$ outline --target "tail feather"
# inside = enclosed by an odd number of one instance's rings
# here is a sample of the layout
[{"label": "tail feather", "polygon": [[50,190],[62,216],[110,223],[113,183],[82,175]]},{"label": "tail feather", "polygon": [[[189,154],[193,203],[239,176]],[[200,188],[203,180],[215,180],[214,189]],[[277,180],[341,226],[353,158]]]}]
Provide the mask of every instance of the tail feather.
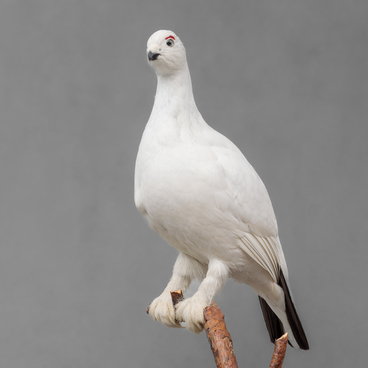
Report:
[{"label": "tail feather", "polygon": [[284,329],[283,325],[280,320],[277,316],[272,310],[267,303],[263,298],[259,296],[259,299],[263,315],[269,335],[272,343],[275,343],[275,340],[282,336],[284,333]]},{"label": "tail feather", "polygon": [[[278,284],[284,291],[285,297],[286,316],[292,332],[294,336],[295,340],[301,349],[305,350],[309,350],[309,345],[301,323],[292,300],[288,286],[281,268],[280,266],[280,276]],[[284,327],[281,321],[278,317],[263,298],[259,296],[259,299],[262,311],[270,338],[271,342],[275,343],[275,340],[282,336],[284,333]],[[289,341],[289,345],[293,346]]]},{"label": "tail feather", "polygon": [[309,344],[300,320],[291,297],[289,289],[283,273],[280,266],[280,276],[278,284],[283,289],[285,296],[285,300],[286,312],[287,318],[295,339],[301,349],[305,350],[309,350]]}]

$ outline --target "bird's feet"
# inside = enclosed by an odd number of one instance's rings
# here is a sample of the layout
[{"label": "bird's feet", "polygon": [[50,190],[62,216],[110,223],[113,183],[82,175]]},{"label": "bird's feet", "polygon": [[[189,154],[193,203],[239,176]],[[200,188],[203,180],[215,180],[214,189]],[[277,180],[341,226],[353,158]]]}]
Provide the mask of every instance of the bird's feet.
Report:
[{"label": "bird's feet", "polygon": [[149,306],[149,315],[155,320],[161,322],[168,327],[183,328],[180,324],[176,319],[175,310],[172,302],[171,293],[164,291],[160,296],[153,300]]},{"label": "bird's feet", "polygon": [[209,305],[198,295],[194,294],[193,296],[178,303],[176,307],[176,319],[179,321],[185,321],[185,325],[189,330],[198,334],[203,330],[204,326],[204,309]]}]

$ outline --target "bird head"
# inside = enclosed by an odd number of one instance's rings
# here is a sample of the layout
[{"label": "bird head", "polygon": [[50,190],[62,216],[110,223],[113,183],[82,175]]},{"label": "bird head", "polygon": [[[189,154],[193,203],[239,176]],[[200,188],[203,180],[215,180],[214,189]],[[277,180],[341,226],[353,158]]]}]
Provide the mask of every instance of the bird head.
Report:
[{"label": "bird head", "polygon": [[187,64],[185,47],[179,38],[174,32],[167,30],[160,30],[152,34],[147,43],[147,51],[148,63],[151,65],[158,75],[169,75],[174,74],[186,67]]}]

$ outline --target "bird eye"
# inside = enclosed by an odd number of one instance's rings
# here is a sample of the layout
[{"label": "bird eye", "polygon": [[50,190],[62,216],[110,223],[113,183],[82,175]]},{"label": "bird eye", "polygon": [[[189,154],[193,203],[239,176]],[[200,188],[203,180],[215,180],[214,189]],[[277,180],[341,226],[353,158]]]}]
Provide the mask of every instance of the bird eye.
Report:
[{"label": "bird eye", "polygon": [[172,39],[168,39],[166,43],[168,45],[166,46],[173,47],[174,45],[174,41]]}]

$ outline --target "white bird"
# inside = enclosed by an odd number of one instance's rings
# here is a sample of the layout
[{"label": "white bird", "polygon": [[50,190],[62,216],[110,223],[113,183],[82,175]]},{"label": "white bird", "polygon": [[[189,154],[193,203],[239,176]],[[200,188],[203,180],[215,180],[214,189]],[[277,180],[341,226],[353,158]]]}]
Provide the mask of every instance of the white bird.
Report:
[{"label": "white bird", "polygon": [[[161,30],[154,33],[148,40],[147,49],[148,62],[156,72],[158,84],[153,108],[140,143],[135,170],[135,204],[148,222],[149,226],[179,252],[170,281],[160,296],[150,304],[149,314],[155,319],[170,327],[182,327],[178,321],[185,321],[185,327],[198,334],[203,328],[203,311],[211,302],[229,277],[239,282],[247,284],[258,294],[268,331],[272,342],[285,332],[289,332],[289,343],[293,346],[308,350],[308,342],[297,314],[287,285],[288,275],[286,263],[278,234],[277,222],[269,196],[263,182],[238,148],[227,138],[210,127],[203,119],[194,100],[184,45],[173,31]],[[202,282],[193,296],[179,303],[174,311],[169,291],[187,290],[192,280],[197,278]]]}]

